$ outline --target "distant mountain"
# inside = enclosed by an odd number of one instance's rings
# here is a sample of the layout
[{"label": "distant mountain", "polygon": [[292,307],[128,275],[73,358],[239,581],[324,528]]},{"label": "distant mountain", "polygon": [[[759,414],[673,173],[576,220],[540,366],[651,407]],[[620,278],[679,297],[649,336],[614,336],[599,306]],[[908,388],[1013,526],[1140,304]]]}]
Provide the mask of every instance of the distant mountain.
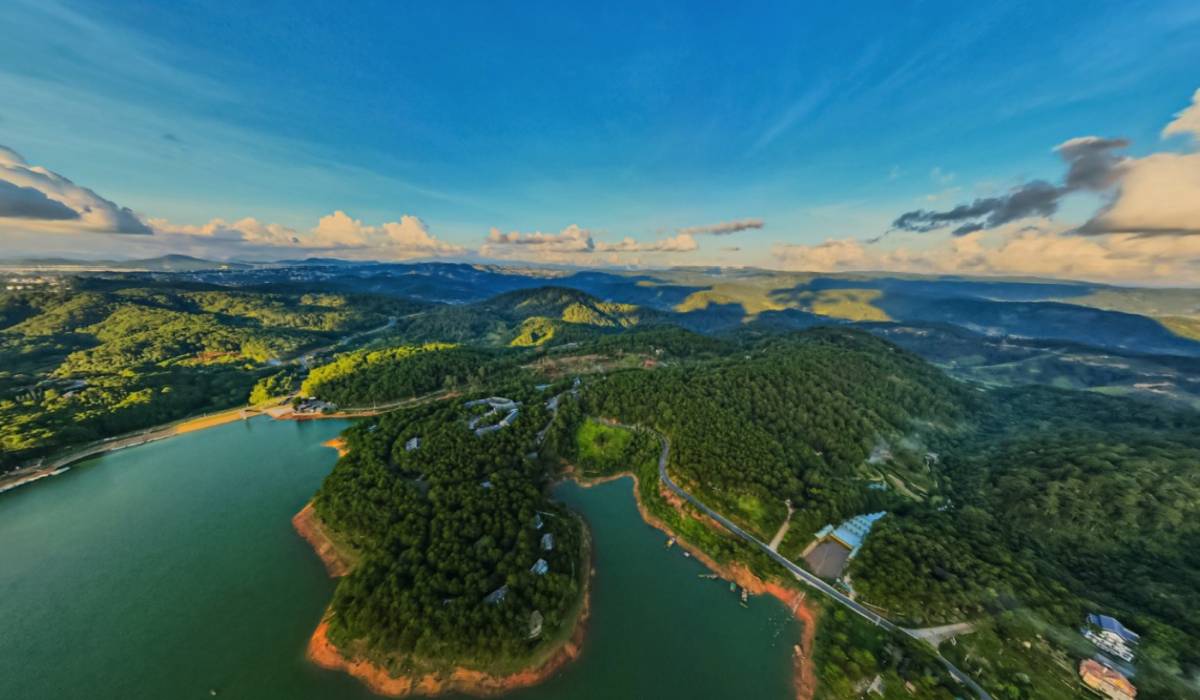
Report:
[{"label": "distant mountain", "polygon": [[247,270],[256,267],[251,263],[213,261],[180,254],[172,254],[152,258],[120,261],[110,260],[80,260],[64,258],[29,258],[0,261],[0,267],[19,268],[40,268],[69,271],[73,270],[88,271],[140,271],[163,272],[189,272],[207,270]]},{"label": "distant mountain", "polygon": [[603,301],[585,292],[571,288],[551,286],[512,291],[472,304],[443,306],[409,321],[404,330],[407,335],[419,339],[483,342],[496,345],[541,345],[553,339],[562,341],[582,335],[609,332],[663,319],[663,314],[628,304]]}]

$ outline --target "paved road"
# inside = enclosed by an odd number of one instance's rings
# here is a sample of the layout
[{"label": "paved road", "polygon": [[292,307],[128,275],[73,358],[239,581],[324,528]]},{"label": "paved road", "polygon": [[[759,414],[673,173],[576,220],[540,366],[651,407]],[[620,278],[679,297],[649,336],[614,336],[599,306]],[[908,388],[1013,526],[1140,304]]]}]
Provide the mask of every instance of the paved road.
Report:
[{"label": "paved road", "polygon": [[906,630],[911,636],[922,639],[936,647],[945,641],[958,635],[971,632],[974,628],[974,623],[970,622],[963,622],[959,623],[925,628]]},{"label": "paved road", "polygon": [[[658,466],[659,478],[670,490],[719,523],[725,528],[740,538],[755,545],[790,572],[800,581],[816,589],[845,607],[876,625],[892,632],[904,634],[915,639],[921,639],[921,635],[895,624],[851,599],[824,581],[775,551],[768,545],[706,505],[680,487],[670,478],[667,468],[670,444],[666,436],[657,433],[662,445]],[[938,653],[938,657],[951,675],[972,690],[982,700],[991,700],[990,695],[967,675]],[[626,428],[639,429],[638,426],[625,425]]]}]

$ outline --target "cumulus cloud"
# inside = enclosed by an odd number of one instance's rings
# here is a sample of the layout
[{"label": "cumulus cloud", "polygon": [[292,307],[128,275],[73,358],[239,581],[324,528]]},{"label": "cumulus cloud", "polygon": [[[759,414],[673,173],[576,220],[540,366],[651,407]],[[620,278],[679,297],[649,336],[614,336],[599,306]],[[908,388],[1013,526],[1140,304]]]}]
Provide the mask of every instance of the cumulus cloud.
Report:
[{"label": "cumulus cloud", "polygon": [[23,187],[4,180],[0,180],[0,218],[12,218],[48,221],[77,220],[80,216],[77,212],[58,201],[49,198],[40,191],[31,187]]},{"label": "cumulus cloud", "polygon": [[100,196],[90,189],[77,185],[70,180],[43,167],[29,165],[22,156],[8,148],[0,146],[0,223],[27,229],[33,228],[68,232],[79,231],[131,234],[150,234],[151,230],[134,212]]},{"label": "cumulus cloud", "polygon": [[1175,115],[1175,119],[1164,128],[1162,134],[1164,138],[1177,135],[1189,135],[1195,139],[1200,140],[1200,89],[1197,89],[1193,96],[1191,105]]},{"label": "cumulus cloud", "polygon": [[1116,156],[1112,151],[1129,146],[1128,140],[1089,136],[1068,140],[1054,149],[1069,167],[1062,185],[1057,185],[1039,179],[1020,185],[999,196],[980,198],[945,211],[915,210],[900,215],[892,224],[892,231],[926,232],[953,226],[952,235],[960,236],[986,229],[992,229],[1020,219],[1032,217],[1049,217],[1055,214],[1063,197],[1075,191],[1104,191],[1112,187],[1122,175],[1128,159]]},{"label": "cumulus cloud", "polygon": [[1036,219],[1033,224],[1013,222],[989,231],[979,231],[942,240],[922,248],[904,246],[888,249],[851,238],[831,239],[812,245],[777,244],[771,249],[776,265],[781,268],[819,272],[873,271],[878,270],[932,274],[1020,275],[1067,278],[1109,282],[1144,282],[1150,280],[1168,280],[1188,284],[1200,283],[1200,236],[1149,236],[1127,233],[1088,237],[1075,235],[1072,227],[1046,219]]},{"label": "cumulus cloud", "polygon": [[1177,235],[1200,234],[1200,153],[1187,154],[1158,153],[1142,158],[1128,160],[1122,164],[1120,180],[1113,199],[1090,220],[1077,230],[1081,234],[1134,233],[1145,235]]},{"label": "cumulus cloud", "polygon": [[523,259],[535,261],[579,263],[594,262],[595,254],[603,254],[600,259],[615,264],[623,255],[649,253],[683,253],[696,251],[699,247],[693,235],[681,232],[674,236],[644,243],[628,236],[617,242],[596,241],[591,231],[574,224],[557,233],[529,232],[503,232],[496,228],[491,229],[479,251],[481,256],[508,259]]},{"label": "cumulus cloud", "polygon": [[706,225],[682,228],[678,230],[678,234],[691,236],[698,235],[727,235],[747,230],[762,229],[765,225],[763,219],[749,218]]},{"label": "cumulus cloud", "polygon": [[617,243],[597,243],[597,250],[601,252],[636,253],[661,252],[691,252],[697,250],[699,246],[692,235],[681,233],[675,236],[648,242],[641,242],[628,237]]},{"label": "cumulus cloud", "polygon": [[1062,189],[1039,179],[1016,188],[1002,196],[975,199],[972,203],[960,205],[946,211],[914,210],[901,215],[892,223],[892,229],[913,232],[926,232],[956,225],[952,233],[957,236],[966,234],[986,228],[993,228],[1017,219],[1035,215],[1048,216],[1056,212]]},{"label": "cumulus cloud", "polygon": [[486,251],[503,253],[506,247],[524,247],[544,253],[556,254],[573,253],[589,253],[595,251],[595,244],[591,232],[573,224],[556,234],[537,232],[526,233],[514,232],[505,233],[494,227],[490,230],[480,254],[489,255]]},{"label": "cumulus cloud", "polygon": [[[1115,152],[1130,146],[1128,140],[1089,136],[1068,140],[1054,149],[1066,163],[1067,169],[1060,186],[1038,180],[1021,185],[1000,196],[984,198],[943,211],[918,210],[907,212],[896,218],[888,232],[869,242],[877,242],[892,231],[925,232],[951,227],[955,237],[993,229],[1021,219],[1054,216],[1064,197],[1077,192],[1102,193],[1107,203],[1088,221],[1073,232],[1086,235],[1135,234],[1144,236],[1200,234],[1200,153],[1159,152],[1140,158],[1121,156]],[[1199,89],[1193,97],[1192,105],[1178,113],[1162,132],[1163,137],[1185,134],[1200,138],[1200,93]]]},{"label": "cumulus cloud", "polygon": [[[1076,233],[1088,235],[1118,234],[1161,235],[1181,235],[1200,234],[1200,153],[1159,152],[1140,158],[1118,155],[1118,151],[1131,145],[1127,139],[1088,136],[1068,140],[1054,149],[1068,166],[1062,182],[1057,185],[1041,180],[1025,183],[1000,196],[983,198],[944,211],[914,210],[897,216],[888,232],[869,242],[877,242],[892,231],[925,232],[952,227],[951,233],[956,236],[994,229],[1012,222],[1033,217],[1051,217],[1056,213],[1063,198],[1078,192],[1100,193],[1106,197],[1106,204],[1088,221],[1076,229]],[[1191,105],[1178,113],[1162,132],[1163,137],[1188,134],[1200,142],[1200,93],[1199,89],[1193,97]]]},{"label": "cumulus cloud", "polygon": [[194,236],[227,243],[262,248],[290,248],[358,257],[398,260],[422,257],[455,255],[465,252],[465,248],[438,239],[430,233],[425,223],[419,217],[404,215],[399,221],[373,225],[366,224],[339,210],[319,219],[313,229],[299,230],[279,224],[260,222],[252,217],[230,222],[218,218],[200,226],[178,225],[158,218],[150,222],[156,232],[166,235]]}]

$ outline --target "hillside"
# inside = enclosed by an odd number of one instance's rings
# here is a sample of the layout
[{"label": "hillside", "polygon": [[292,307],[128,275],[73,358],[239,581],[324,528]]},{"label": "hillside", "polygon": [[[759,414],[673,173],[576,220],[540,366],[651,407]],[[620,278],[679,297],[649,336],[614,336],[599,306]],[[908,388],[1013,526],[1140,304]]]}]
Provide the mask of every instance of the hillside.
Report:
[{"label": "hillside", "polygon": [[588,569],[584,530],[578,517],[549,500],[541,488],[547,472],[529,456],[536,447],[536,433],[550,418],[536,391],[513,396],[522,402],[521,416],[510,426],[480,438],[468,427],[469,411],[458,401],[389,414],[347,432],[349,453],[341,458],[314,498],[319,518],[362,554],[358,566],[338,583],[330,608],[329,637],[346,656],[363,655],[380,666],[412,674],[461,666],[480,672],[511,674],[570,635],[579,617]]},{"label": "hillside", "polygon": [[244,403],[254,382],[273,366],[344,337],[384,325],[391,316],[413,310],[414,304],[400,300],[321,294],[271,294],[228,290],[205,286],[84,279],[71,291],[0,292],[0,470],[59,448],[162,423],[195,413]]},{"label": "hillside", "polygon": [[567,342],[599,333],[609,332],[656,320],[660,315],[631,305],[602,301],[584,292],[564,287],[540,287],[509,292],[480,302],[463,305],[442,306],[403,325],[404,334],[414,339],[451,342],[472,342],[498,346],[509,345],[534,346],[552,341]]},{"label": "hillside", "polygon": [[865,333],[821,328],[792,336],[772,337],[714,361],[668,368],[651,373],[617,373],[590,387],[583,397],[584,413],[655,427],[673,440],[672,465],[682,479],[749,528],[768,538],[785,516],[784,500],[805,504],[796,524],[801,532],[815,531],[822,523],[878,506],[881,496],[865,488],[869,474],[860,469],[881,436],[899,438],[912,434],[953,430],[973,403],[970,393],[917,358]]},{"label": "hillside", "polygon": [[[951,380],[913,355],[870,336],[851,330],[819,329],[791,335],[749,336],[717,358],[654,370],[617,372],[589,382],[550,441],[587,469],[603,471],[620,462],[640,463],[648,449],[586,417],[611,418],[653,428],[669,437],[671,475],[690,492],[766,542],[788,520],[790,527],[777,550],[797,562],[818,528],[863,513],[888,512],[847,572],[861,599],[913,628],[991,617],[1012,637],[1000,643],[1005,664],[1029,670],[1038,665],[1016,641],[1050,629],[1054,654],[1079,653],[1076,626],[1090,610],[1110,611],[1144,634],[1139,686],[1170,695],[1175,679],[1200,670],[1200,631],[1189,612],[1200,604],[1200,563],[1193,555],[1200,543],[1199,418],[1195,412],[1161,409],[1143,402],[1082,392],[1027,387],[984,391]],[[998,693],[1011,682],[989,665],[968,659],[963,661]],[[1070,682],[1071,674],[1057,667],[1042,669],[1047,683]]]}]

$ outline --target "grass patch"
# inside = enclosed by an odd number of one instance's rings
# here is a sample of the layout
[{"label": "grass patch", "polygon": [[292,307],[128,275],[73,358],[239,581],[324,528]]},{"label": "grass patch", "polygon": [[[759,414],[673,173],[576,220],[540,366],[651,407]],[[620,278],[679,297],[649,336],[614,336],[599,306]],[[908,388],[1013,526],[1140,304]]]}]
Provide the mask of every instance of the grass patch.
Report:
[{"label": "grass patch", "polygon": [[1155,319],[1173,333],[1179,336],[1193,340],[1200,341],[1200,319],[1186,317],[1169,316]]},{"label": "grass patch", "polygon": [[585,476],[606,476],[626,471],[640,472],[640,468],[648,464],[656,468],[658,450],[657,441],[650,435],[625,428],[611,425],[590,418],[580,422],[575,434],[575,460]]},{"label": "grass patch", "polygon": [[1047,700],[1072,700],[1092,697],[1079,685],[1072,657],[1056,645],[1047,640],[1042,632],[1019,612],[1005,612],[994,619],[983,622],[973,631],[943,643],[939,649],[945,656],[970,675],[996,698],[1039,698]]},{"label": "grass patch", "polygon": [[891,320],[887,313],[873,305],[883,294],[878,290],[870,289],[831,289],[813,293],[806,310],[824,316],[855,321],[887,321]]},{"label": "grass patch", "polygon": [[874,696],[865,694],[868,685],[878,676],[882,686],[882,697],[886,700],[897,700],[915,697],[948,700],[973,696],[950,679],[928,646],[902,636],[891,634],[833,603],[823,602],[824,610],[817,632],[813,659],[819,681],[814,696],[815,700],[847,700]]},{"label": "grass patch", "polygon": [[710,305],[740,305],[747,316],[754,316],[764,311],[775,311],[785,309],[784,305],[772,300],[768,289],[757,285],[732,283],[718,283],[707,289],[695,292],[675,307],[676,311],[684,313],[706,309]]}]

